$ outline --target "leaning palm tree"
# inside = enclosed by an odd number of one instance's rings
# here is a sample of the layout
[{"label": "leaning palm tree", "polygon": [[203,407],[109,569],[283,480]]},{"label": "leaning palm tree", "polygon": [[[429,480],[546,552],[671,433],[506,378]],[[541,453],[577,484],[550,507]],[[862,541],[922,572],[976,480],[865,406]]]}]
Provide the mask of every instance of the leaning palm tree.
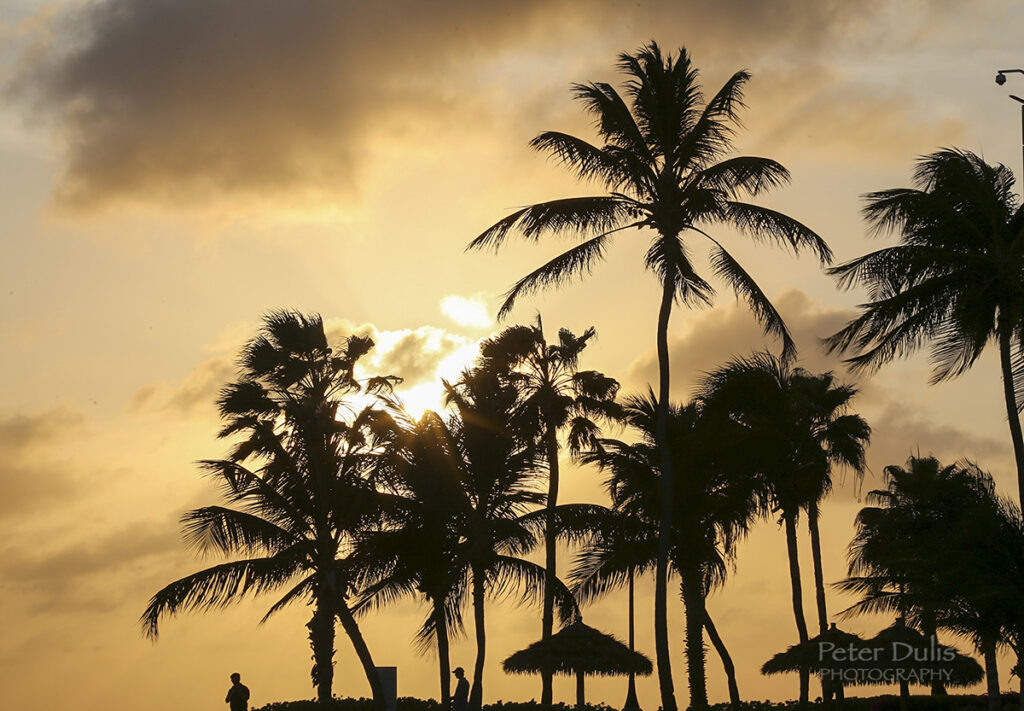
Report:
[{"label": "leaning palm tree", "polygon": [[242,349],[240,379],[223,390],[218,404],[225,423],[219,436],[244,435],[226,459],[201,461],[202,468],[219,480],[229,505],[198,508],[183,516],[185,540],[200,551],[244,557],[211,567],[169,584],[154,595],[141,619],[146,633],[155,639],[161,617],[192,609],[208,609],[290,585],[285,595],[269,609],[265,619],[294,601],[308,600],[314,609],[308,627],[314,662],[312,677],[320,703],[332,698],[335,621],[339,620],[351,640],[377,702],[382,702],[377,671],[349,604],[357,572],[347,550],[354,533],[380,520],[387,508],[367,477],[374,457],[394,434],[393,421],[379,409],[367,408],[353,414],[342,399],[360,392],[377,392],[395,379],[377,378],[364,385],[352,375],[357,361],[374,345],[368,338],[350,337],[338,352],[329,347],[320,317],[288,312],[267,315],[262,332]]},{"label": "leaning palm tree", "polygon": [[[566,233],[586,239],[519,280],[508,292],[500,313],[506,315],[519,298],[542,288],[559,285],[589,272],[618,233],[636,227],[654,232],[644,262],[660,281],[662,294],[657,326],[659,439],[666,440],[670,393],[668,327],[674,303],[692,305],[711,302],[714,290],[692,263],[687,238],[706,237],[711,249],[711,272],[745,298],[766,330],[782,339],[784,352],[791,356],[796,349],[783,320],[752,277],[710,231],[717,225],[728,225],[753,238],[791,246],[792,250],[810,249],[826,264],[832,255],[824,241],[807,227],[783,214],[743,200],[787,182],[790,174],[776,161],[758,157],[727,157],[749,73],[738,71],[706,103],[695,68],[685,48],[666,56],[654,42],[633,53],[620,55],[619,67],[626,75],[626,99],[608,83],[575,84],[574,95],[594,117],[602,146],[554,130],[539,134],[530,145],[555,156],[584,180],[601,182],[607,194],[546,201],[522,208],[490,227],[470,243],[470,248],[499,248],[513,232],[533,241],[549,234]],[[655,591],[655,633],[657,666],[663,711],[676,711],[667,625],[667,589],[674,477],[667,443],[661,449],[662,489],[666,505],[660,526]]]},{"label": "leaning palm tree", "polygon": [[1018,484],[1018,504],[1024,503],[1024,442],[1019,415],[1024,372],[1024,210],[1013,190],[1013,173],[1003,165],[990,165],[974,153],[946,148],[920,159],[913,174],[913,186],[869,193],[864,213],[874,234],[898,233],[900,243],[854,259],[831,270],[843,288],[861,285],[868,289],[869,301],[861,307],[861,315],[827,340],[830,350],[854,352],[848,361],[857,370],[872,370],[929,342],[933,384],[963,374],[974,364],[990,341],[997,341],[1006,409],[1015,458]]},{"label": "leaning palm tree", "polygon": [[[740,702],[731,660],[706,610],[705,599],[708,593],[725,582],[729,562],[734,559],[738,542],[761,513],[760,483],[742,450],[744,431],[731,419],[706,411],[699,403],[670,407],[669,435],[674,471],[680,475],[678,495],[674,502],[671,566],[678,573],[686,623],[686,655],[692,696],[698,705],[707,703],[703,632],[707,629],[727,671],[732,703]],[[612,439],[600,439],[596,448],[581,457],[585,463],[594,463],[610,474],[606,482],[616,516],[604,518],[594,541],[578,559],[571,576],[582,599],[590,599],[624,582],[656,561],[658,524],[661,517],[660,459],[656,437],[658,404],[652,391],[645,396],[634,396],[626,400],[626,420],[641,440],[632,444]]]},{"label": "leaning palm tree", "polygon": [[[593,444],[599,431],[597,422],[617,419],[622,413],[615,400],[619,382],[596,371],[582,371],[578,368],[580,355],[597,332],[591,327],[578,336],[567,329],[560,329],[557,343],[548,343],[544,334],[542,320],[538,314],[535,326],[518,325],[509,328],[481,344],[481,354],[484,360],[508,375],[520,393],[519,411],[523,432],[536,433],[542,443],[548,474],[545,531],[545,588],[542,618],[542,642],[550,639],[553,633],[557,543],[556,514],[560,479],[559,462],[559,433],[567,430],[569,450],[575,454]],[[542,670],[541,705],[551,705],[553,671]]]},{"label": "leaning palm tree", "polygon": [[[708,375],[702,385],[702,397],[709,409],[721,410],[746,428],[755,465],[763,478],[771,510],[778,511],[785,526],[794,615],[800,643],[806,643],[809,637],[803,607],[797,536],[797,520],[802,509],[810,512],[811,531],[820,627],[827,625],[817,524],[819,503],[831,488],[832,464],[842,464],[862,473],[864,466],[864,448],[871,430],[863,419],[846,411],[857,390],[836,384],[831,373],[814,375],[764,351],[748,358],[736,359]],[[805,669],[800,676],[800,702],[806,703],[809,691],[809,673]]]}]

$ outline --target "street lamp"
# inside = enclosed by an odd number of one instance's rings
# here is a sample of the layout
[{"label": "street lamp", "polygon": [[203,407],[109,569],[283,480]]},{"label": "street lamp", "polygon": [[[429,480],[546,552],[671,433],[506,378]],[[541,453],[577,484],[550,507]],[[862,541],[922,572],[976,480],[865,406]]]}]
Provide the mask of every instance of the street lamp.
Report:
[{"label": "street lamp", "polygon": [[[1005,75],[1011,73],[1015,73],[1024,74],[1024,69],[1003,69],[997,71],[995,79],[996,83],[1001,86],[1006,83],[1007,79]],[[1021,104],[1022,138],[1022,159],[1024,159],[1024,99],[1010,93],[1009,97]],[[1022,188],[1024,188],[1024,173],[1022,173]]]}]

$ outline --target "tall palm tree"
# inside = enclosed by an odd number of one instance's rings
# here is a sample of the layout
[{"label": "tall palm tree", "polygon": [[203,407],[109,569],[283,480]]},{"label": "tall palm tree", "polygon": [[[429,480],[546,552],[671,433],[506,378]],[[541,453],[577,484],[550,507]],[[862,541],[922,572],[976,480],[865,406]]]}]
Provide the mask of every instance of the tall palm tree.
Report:
[{"label": "tall palm tree", "polygon": [[[860,594],[861,599],[843,614],[890,612],[905,618],[931,636],[941,627],[972,640],[985,659],[990,706],[999,709],[999,688],[996,650],[1006,636],[1013,640],[1021,618],[1021,559],[1020,514],[1015,505],[996,496],[992,477],[967,461],[943,466],[934,457],[910,457],[905,467],[886,466],[886,488],[868,493],[868,505],[857,514],[857,531],[849,549],[850,577],[837,584],[840,589]],[[945,690],[933,687],[934,694]]]},{"label": "tall palm tree", "polygon": [[[743,430],[730,419],[705,411],[699,403],[670,407],[669,434],[674,471],[679,475],[678,497],[674,500],[671,566],[679,573],[686,625],[686,654],[692,706],[706,706],[707,700],[703,632],[708,629],[730,677],[730,698],[736,704],[739,700],[734,674],[730,674],[731,660],[707,613],[705,598],[709,591],[723,584],[738,542],[761,512],[760,483],[742,450]],[[582,456],[584,462],[596,464],[610,473],[605,485],[611,495],[616,522],[578,560],[572,576],[583,599],[588,599],[627,579],[656,561],[658,529],[663,504],[657,433],[657,401],[652,391],[643,397],[635,396],[626,400],[626,420],[641,439],[632,445],[615,439],[600,439],[598,447]]]},{"label": "tall palm tree", "polygon": [[153,596],[141,619],[147,634],[156,638],[161,617],[192,609],[208,609],[292,584],[284,596],[270,608],[265,619],[292,602],[309,599],[314,611],[308,626],[314,661],[312,677],[321,704],[332,697],[335,620],[339,620],[354,646],[378,705],[382,700],[377,672],[349,604],[357,574],[347,550],[353,534],[385,514],[385,504],[368,479],[374,457],[393,435],[393,422],[382,411],[368,408],[351,415],[342,399],[360,392],[377,392],[395,379],[377,378],[363,385],[353,375],[355,364],[374,344],[368,338],[350,337],[339,351],[330,349],[320,317],[280,311],[266,316],[262,332],[247,344],[240,357],[241,379],[223,389],[218,405],[225,424],[219,436],[244,435],[226,459],[201,461],[203,469],[219,479],[229,506],[208,506],[191,511],[183,517],[185,539],[194,548],[242,558],[210,567],[167,585]]},{"label": "tall palm tree", "polygon": [[[801,510],[809,511],[820,627],[827,624],[817,522],[819,503],[831,488],[832,464],[846,465],[861,473],[864,468],[864,447],[870,435],[870,428],[861,417],[847,411],[856,389],[836,384],[831,373],[815,375],[763,351],[748,358],[736,359],[708,375],[703,383],[701,396],[709,408],[722,410],[746,428],[756,466],[764,480],[772,511],[778,511],[785,526],[794,615],[800,643],[809,640],[804,612],[798,552],[797,520]],[[805,668],[800,675],[800,702],[806,703],[809,691],[809,672]]]},{"label": "tall palm tree", "polygon": [[[559,461],[559,433],[567,430],[570,450],[575,454],[592,444],[599,430],[595,421],[616,419],[622,415],[615,401],[619,382],[599,372],[578,370],[580,354],[597,332],[591,327],[578,337],[567,329],[560,329],[557,343],[548,344],[544,334],[542,320],[538,314],[535,325],[510,327],[482,344],[481,355],[511,377],[521,396],[520,413],[523,418],[523,431],[536,432],[542,442],[548,473],[545,532],[545,587],[542,618],[542,640],[550,639],[553,631],[557,541],[556,512],[560,480]],[[541,705],[552,704],[552,673],[546,670],[542,675]]]},{"label": "tall palm tree", "polygon": [[[519,280],[506,295],[500,314],[507,314],[518,298],[542,288],[563,284],[590,271],[617,234],[631,228],[646,228],[654,232],[644,262],[660,280],[662,294],[657,327],[659,435],[663,442],[667,436],[670,389],[668,325],[675,302],[691,305],[711,302],[714,290],[692,263],[687,238],[706,237],[711,249],[710,270],[746,300],[767,331],[781,338],[787,355],[796,349],[781,317],[752,277],[710,231],[715,225],[728,225],[753,238],[814,251],[824,264],[831,260],[830,248],[812,230],[783,214],[742,200],[787,182],[789,174],[777,161],[758,157],[727,157],[742,101],[742,89],[751,76],[745,71],[736,72],[706,103],[694,65],[685,49],[665,55],[654,42],[633,53],[620,55],[618,65],[626,76],[625,98],[608,83],[576,84],[573,93],[596,120],[601,146],[561,132],[545,131],[530,144],[564,162],[581,179],[601,182],[606,194],[551,200],[521,208],[489,228],[470,243],[470,249],[499,248],[512,232],[534,241],[548,234],[567,233],[586,239]],[[660,523],[655,592],[655,630],[658,673],[663,711],[676,711],[667,626],[667,577],[672,523],[669,504]],[[674,500],[671,458],[667,443],[661,447],[662,494],[666,503]]]},{"label": "tall palm tree", "polygon": [[455,459],[450,449],[450,434],[444,420],[429,410],[416,422],[408,422],[386,457],[382,458],[378,468],[383,474],[381,483],[395,494],[389,525],[367,531],[359,537],[357,559],[364,576],[362,593],[356,611],[383,606],[403,597],[422,597],[429,605],[428,615],[417,634],[417,641],[424,652],[431,643],[436,644],[439,665],[440,693],[443,710],[451,709],[449,639],[464,632],[462,609],[467,594],[464,556],[460,548],[463,517],[458,503],[462,495]]},{"label": "tall palm tree", "polygon": [[962,374],[972,366],[992,339],[998,343],[1005,403],[1015,458],[1018,483],[1018,504],[1024,503],[1024,442],[1019,415],[1024,358],[1021,348],[1024,331],[1024,212],[1014,191],[1012,171],[1002,165],[990,165],[974,153],[948,148],[919,159],[910,187],[867,193],[864,214],[875,234],[897,233],[900,242],[832,268],[842,287],[865,286],[871,300],[862,306],[860,315],[827,340],[830,350],[855,353],[848,361],[855,369],[873,370],[897,357],[908,355],[925,343],[930,343],[930,357],[933,364],[933,384]]},{"label": "tall palm tree", "polygon": [[[517,430],[520,393],[508,377],[491,366],[466,370],[455,384],[445,383],[449,403],[456,412],[447,422],[448,450],[453,453],[461,493],[458,499],[460,548],[457,553],[468,575],[474,618],[476,654],[469,706],[476,711],[482,707],[484,667],[486,656],[485,599],[488,594],[503,594],[516,587],[522,587],[528,596],[544,590],[546,568],[519,557],[537,546],[537,534],[543,527],[548,512],[536,509],[544,504],[546,497],[536,489],[536,473],[542,456],[534,438]],[[576,613],[576,604],[570,592],[556,578],[552,587],[561,620],[572,619]]]}]

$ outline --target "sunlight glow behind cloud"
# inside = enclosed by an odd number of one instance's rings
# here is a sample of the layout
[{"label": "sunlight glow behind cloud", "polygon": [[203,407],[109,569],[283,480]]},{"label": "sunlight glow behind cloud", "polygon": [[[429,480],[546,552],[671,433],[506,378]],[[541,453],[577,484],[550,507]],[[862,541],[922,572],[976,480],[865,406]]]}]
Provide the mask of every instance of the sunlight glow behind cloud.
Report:
[{"label": "sunlight glow behind cloud", "polygon": [[440,306],[442,312],[458,324],[471,327],[486,328],[493,324],[493,320],[489,313],[486,301],[480,293],[467,298],[459,295],[448,295],[441,299]]}]

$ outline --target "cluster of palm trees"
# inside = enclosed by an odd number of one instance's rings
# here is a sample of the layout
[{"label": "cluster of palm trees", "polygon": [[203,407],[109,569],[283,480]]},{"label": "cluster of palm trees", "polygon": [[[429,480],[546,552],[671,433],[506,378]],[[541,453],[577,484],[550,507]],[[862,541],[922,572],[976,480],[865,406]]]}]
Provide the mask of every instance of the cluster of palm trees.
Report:
[{"label": "cluster of palm trees", "polygon": [[[598,372],[579,369],[579,359],[594,330],[578,336],[562,328],[557,343],[547,343],[541,324],[511,327],[482,343],[478,360],[453,383],[445,382],[449,411],[410,418],[393,392],[394,376],[357,380],[354,366],[373,344],[357,335],[336,349],[329,346],[320,317],[282,311],[266,317],[262,332],[242,350],[240,379],[223,390],[219,405],[225,424],[220,435],[236,440],[227,458],[202,463],[222,484],[229,506],[202,507],[184,516],[186,539],[195,547],[241,558],[186,577],[157,592],[143,616],[147,631],[156,636],[160,618],[183,610],[209,608],[253,594],[286,589],[266,616],[302,599],[313,607],[308,629],[313,655],[312,679],[321,701],[332,697],[335,622],[340,622],[362,665],[375,698],[382,692],[372,656],[358,628],[359,614],[407,597],[422,602],[428,613],[416,636],[423,649],[436,648],[442,704],[449,705],[449,639],[465,632],[463,610],[472,609],[476,651],[469,705],[481,707],[487,646],[486,600],[511,594],[539,600],[544,608],[541,634],[550,634],[556,611],[563,622],[577,618],[579,604],[655,567],[663,505],[657,426],[658,401],[652,392],[618,401],[618,382]],[[671,513],[671,568],[678,574],[687,623],[687,655],[693,705],[706,705],[703,630],[707,630],[728,668],[732,661],[704,606],[705,596],[724,582],[737,544],[754,522],[778,510],[787,524],[798,628],[806,638],[796,558],[796,516],[813,510],[829,489],[833,463],[861,468],[869,429],[859,416],[846,412],[855,390],[834,384],[831,374],[814,376],[764,352],[710,374],[699,397],[689,404],[668,406],[670,457],[680,482]],[[574,457],[607,472],[611,506],[557,503],[558,463],[563,439]],[[567,585],[554,574],[556,545],[560,537],[581,544]],[[600,436],[603,423],[625,425],[632,442]],[[543,567],[524,557],[540,547],[546,551]],[[734,670],[729,685],[738,701]]]},{"label": "cluster of palm trees", "polygon": [[[886,487],[868,493],[868,505],[858,513],[856,534],[850,546],[850,576],[836,584],[839,589],[857,594],[860,599],[847,613],[892,613],[932,637],[941,629],[971,642],[984,659],[990,707],[995,711],[1001,707],[996,648],[1008,645],[1016,656],[1015,674],[1021,675],[1024,632],[1024,523],[1018,505],[996,493],[992,476],[966,460],[945,466],[933,457],[911,456],[905,465],[885,467]],[[941,684],[933,683],[932,693],[946,693]]]},{"label": "cluster of palm trees", "polygon": [[[624,92],[604,82],[574,85],[575,96],[595,119],[599,143],[552,131],[541,133],[531,145],[556,157],[601,194],[552,200],[521,208],[483,232],[469,247],[499,249],[512,235],[531,240],[568,233],[579,243],[515,283],[499,312],[505,316],[521,297],[589,273],[616,236],[650,235],[645,263],[662,286],[656,340],[659,369],[658,389],[620,399],[615,379],[579,368],[580,355],[595,332],[563,332],[549,344],[541,323],[511,327],[483,343],[478,361],[446,388],[448,411],[410,419],[393,393],[390,375],[359,381],[353,368],[373,344],[356,336],[332,350],[318,318],[287,312],[272,314],[241,358],[241,378],[221,395],[222,435],[239,441],[226,459],[203,463],[222,483],[231,507],[206,507],[186,515],[186,536],[196,546],[245,557],[176,581],[156,594],[142,619],[153,635],[162,616],[287,586],[271,613],[294,600],[312,603],[313,682],[322,701],[331,697],[335,620],[342,622],[378,700],[381,686],[356,620],[360,613],[403,597],[417,597],[429,610],[417,639],[438,651],[441,699],[448,704],[448,643],[464,630],[463,612],[471,607],[477,650],[470,701],[475,709],[482,704],[486,599],[511,594],[540,600],[543,639],[551,638],[556,614],[571,620],[579,604],[621,584],[632,588],[635,575],[653,574],[656,665],[663,711],[676,711],[667,616],[669,574],[678,575],[684,608],[690,707],[707,706],[704,633],[723,660],[733,701],[739,700],[732,660],[705,607],[705,597],[724,582],[739,541],[756,521],[774,515],[784,524],[798,637],[808,640],[797,552],[798,518],[805,516],[811,543],[818,627],[829,625],[818,531],[821,502],[829,494],[836,466],[863,473],[870,428],[850,407],[857,389],[795,366],[796,347],[780,314],[747,270],[732,256],[720,231],[811,253],[827,266],[833,254],[821,237],[795,219],[747,201],[788,181],[788,171],[772,159],[729,154],[748,73],[738,72],[707,100],[687,51],[666,54],[654,43],[619,58]],[[991,339],[999,343],[1005,398],[1023,498],[1024,447],[1018,414],[1024,376],[1024,216],[1009,171],[963,151],[944,150],[920,160],[912,188],[870,194],[865,213],[876,232],[895,231],[900,243],[830,269],[843,287],[866,286],[870,299],[856,319],[826,342],[859,370],[875,368],[930,341],[937,381],[967,371]],[[781,347],[777,356],[764,351],[733,361],[707,375],[689,403],[671,400],[668,333],[673,307],[712,303],[715,288],[701,271],[732,288]],[[898,612],[922,623],[966,630],[923,608],[890,560],[867,556],[855,571],[865,593],[886,600],[896,579]],[[598,466],[607,476],[610,507],[558,503],[562,443],[579,462]],[[566,585],[556,577],[556,543],[561,536],[579,546]],[[692,240],[703,241],[711,258],[706,271],[692,259]],[[626,425],[628,436],[610,440],[600,428],[612,422]],[[541,701],[551,703],[551,677],[543,675]],[[524,557],[543,546],[544,566]],[[801,674],[800,699],[808,699],[807,671]],[[857,550],[873,535],[864,529]]]}]

